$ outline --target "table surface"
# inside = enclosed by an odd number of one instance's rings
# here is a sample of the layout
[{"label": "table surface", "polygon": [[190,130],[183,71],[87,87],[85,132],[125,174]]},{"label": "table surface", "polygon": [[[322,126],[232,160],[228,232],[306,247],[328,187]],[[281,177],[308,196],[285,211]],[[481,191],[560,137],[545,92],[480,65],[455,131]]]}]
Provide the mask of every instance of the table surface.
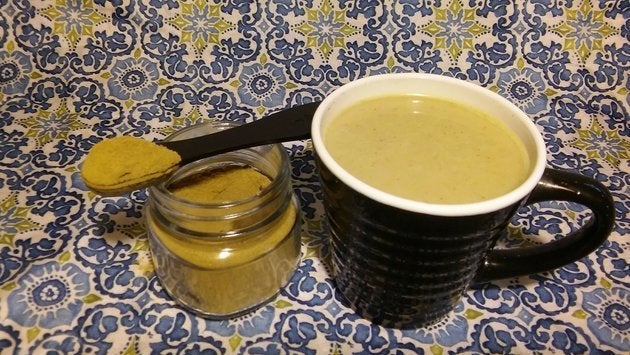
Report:
[{"label": "table surface", "polygon": [[[36,353],[55,349],[63,353],[117,353],[181,351],[229,353],[440,353],[630,352],[629,232],[630,139],[629,113],[630,6],[627,1],[584,0],[511,2],[507,1],[265,1],[157,1],[36,1],[0,0],[0,353]],[[575,171],[603,182],[614,195],[617,219],[611,238],[586,258],[555,271],[492,283],[467,292],[453,313],[438,324],[425,328],[403,330],[378,327],[357,316],[344,304],[331,282],[328,239],[310,141],[289,143],[295,189],[303,208],[302,261],[290,282],[277,298],[250,314],[228,321],[209,321],[180,309],[166,296],[154,274],[143,220],[146,191],[106,199],[86,190],[78,171],[88,149],[103,138],[125,133],[156,140],[190,124],[212,119],[251,122],[279,109],[321,99],[342,84],[361,77],[382,73],[411,71],[443,74],[476,83],[507,97],[531,116],[548,144],[548,166]],[[525,245],[575,229],[591,216],[589,211],[576,204],[549,202],[521,210],[511,224],[505,246]]]}]

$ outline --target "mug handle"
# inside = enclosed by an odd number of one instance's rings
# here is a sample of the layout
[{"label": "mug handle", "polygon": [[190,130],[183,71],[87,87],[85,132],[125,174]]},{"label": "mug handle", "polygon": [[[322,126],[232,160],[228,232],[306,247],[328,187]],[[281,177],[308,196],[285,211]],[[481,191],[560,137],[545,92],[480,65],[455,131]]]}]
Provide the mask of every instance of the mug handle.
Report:
[{"label": "mug handle", "polygon": [[547,168],[538,184],[525,202],[526,205],[544,201],[554,200],[575,202],[583,205],[591,210],[593,214],[592,218],[581,228],[557,240],[537,246],[490,250],[487,255],[485,261],[475,276],[474,283],[482,283],[495,280],[538,273],[558,268],[578,260],[594,251],[607,239],[613,228],[615,219],[615,209],[611,194],[604,185],[593,179],[575,173]]}]

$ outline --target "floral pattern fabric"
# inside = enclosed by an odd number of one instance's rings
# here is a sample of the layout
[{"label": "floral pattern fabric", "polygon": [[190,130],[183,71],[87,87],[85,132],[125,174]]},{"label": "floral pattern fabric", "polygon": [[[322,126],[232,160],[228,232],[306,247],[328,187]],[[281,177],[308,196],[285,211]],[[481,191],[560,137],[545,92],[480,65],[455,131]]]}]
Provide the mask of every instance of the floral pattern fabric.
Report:
[{"label": "floral pattern fabric", "polygon": [[[538,0],[512,1],[432,0],[355,1],[309,0],[298,1],[130,0],[37,1],[0,0],[0,353],[234,353],[245,354],[268,353],[626,353],[630,351],[630,121],[630,3],[622,0]],[[252,121],[283,108],[319,100],[343,84],[361,77],[390,72],[426,72],[460,78],[490,89],[511,100],[529,115],[546,139],[548,165],[596,178],[609,188],[614,198],[617,219],[610,239],[588,257],[551,272],[495,282],[467,291],[452,314],[430,327],[400,330],[376,326],[357,316],[335,290],[330,274],[328,236],[310,142],[287,143],[295,189],[303,210],[302,261],[287,287],[270,303],[238,319],[209,321],[181,309],[166,295],[154,273],[143,219],[146,190],[118,197],[100,197],[87,190],[79,175],[82,160],[92,145],[107,137],[125,133],[155,139],[204,120]],[[506,247],[527,245],[574,230],[590,218],[590,212],[579,204],[548,201],[520,209],[501,243]]]}]

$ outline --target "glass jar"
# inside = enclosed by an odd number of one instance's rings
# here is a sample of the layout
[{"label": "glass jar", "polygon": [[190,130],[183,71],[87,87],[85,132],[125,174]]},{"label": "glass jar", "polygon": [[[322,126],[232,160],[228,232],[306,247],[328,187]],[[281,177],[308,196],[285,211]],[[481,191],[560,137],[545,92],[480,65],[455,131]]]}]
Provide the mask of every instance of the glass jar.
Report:
[{"label": "glass jar", "polygon": [[[281,145],[275,144],[235,151],[200,160],[183,166],[167,180],[149,188],[146,212],[149,243],[157,275],[163,287],[176,302],[199,315],[211,318],[223,319],[246,313],[273,298],[290,279],[299,261],[301,224],[299,204],[292,191],[288,155]],[[231,166],[251,167],[269,178],[271,182],[257,194],[240,200],[217,203],[202,203],[180,198],[168,188],[188,178]],[[238,124],[231,122],[209,122],[190,127],[171,135],[168,139],[173,140],[189,138],[231,128]]]}]

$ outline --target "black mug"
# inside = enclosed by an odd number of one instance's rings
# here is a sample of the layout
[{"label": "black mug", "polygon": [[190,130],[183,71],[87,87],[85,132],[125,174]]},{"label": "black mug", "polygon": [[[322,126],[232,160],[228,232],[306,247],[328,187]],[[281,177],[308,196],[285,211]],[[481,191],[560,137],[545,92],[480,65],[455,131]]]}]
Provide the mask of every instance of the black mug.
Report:
[{"label": "black mug", "polygon": [[[543,139],[534,124],[519,108],[497,94],[471,83],[439,75],[408,73],[378,75],[357,80],[339,88],[324,100],[315,113],[311,132],[324,196],[324,206],[331,233],[333,273],[337,288],[357,313],[375,323],[393,327],[423,326],[437,321],[452,310],[466,289],[475,283],[536,273],[560,267],[588,255],[606,240],[614,225],[614,206],[611,195],[603,185],[592,179],[574,173],[545,168],[546,152]],[[332,158],[321,136],[327,125],[344,109],[364,99],[394,94],[413,94],[443,97],[478,108],[505,122],[524,144],[533,163],[528,177],[520,186],[502,196],[488,200],[464,204],[433,204],[410,200],[389,194],[365,183],[349,173]],[[593,216],[584,226],[557,240],[536,246],[505,249],[492,249],[519,207],[547,200],[556,200],[577,202],[591,209]]]}]

